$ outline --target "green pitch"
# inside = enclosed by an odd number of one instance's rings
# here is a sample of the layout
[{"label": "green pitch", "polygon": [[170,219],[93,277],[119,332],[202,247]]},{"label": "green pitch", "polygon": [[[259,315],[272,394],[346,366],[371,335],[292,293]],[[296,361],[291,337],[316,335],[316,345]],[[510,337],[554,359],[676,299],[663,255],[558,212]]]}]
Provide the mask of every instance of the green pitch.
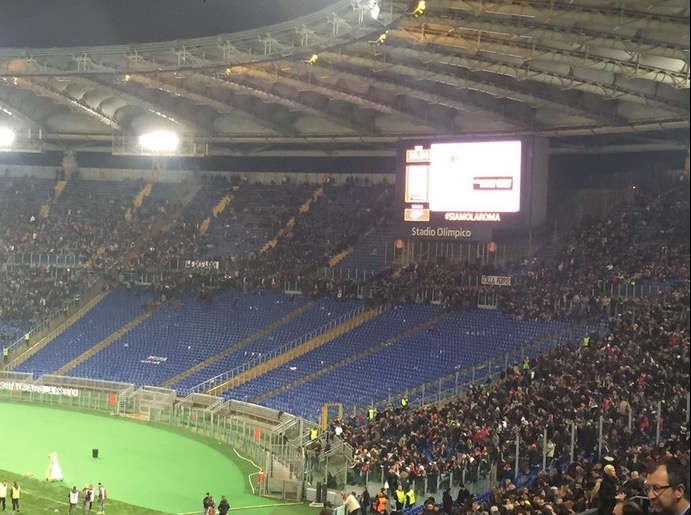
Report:
[{"label": "green pitch", "polygon": [[[252,462],[228,446],[175,429],[114,417],[19,403],[0,403],[0,418],[11,431],[4,445],[0,446],[0,480],[19,481],[22,488],[22,513],[66,511],[68,490],[75,484],[80,491],[85,484],[102,482],[109,492],[106,513],[129,515],[182,514],[201,515],[202,497],[210,491],[217,503],[224,494],[229,501],[232,510],[253,515],[299,515],[319,512],[300,504],[287,504],[253,495],[250,480],[258,469]],[[48,454],[57,452],[64,477],[63,483],[45,482],[45,474],[49,463]],[[99,459],[92,458],[92,449],[99,449]]]}]

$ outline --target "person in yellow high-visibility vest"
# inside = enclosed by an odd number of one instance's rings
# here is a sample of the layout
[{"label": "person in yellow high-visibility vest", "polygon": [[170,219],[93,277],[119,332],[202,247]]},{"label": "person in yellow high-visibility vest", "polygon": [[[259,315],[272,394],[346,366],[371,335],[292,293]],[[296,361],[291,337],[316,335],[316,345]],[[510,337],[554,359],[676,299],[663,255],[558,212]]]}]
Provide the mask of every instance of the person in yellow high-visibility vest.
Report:
[{"label": "person in yellow high-visibility vest", "polygon": [[372,407],[371,406],[368,410],[368,420],[373,421],[376,415],[376,410]]},{"label": "person in yellow high-visibility vest", "polygon": [[412,483],[405,495],[406,499],[406,503],[405,507],[408,508],[414,507],[416,502],[415,496],[415,492],[413,488]]},{"label": "person in yellow high-visibility vest", "polygon": [[400,512],[402,510],[406,503],[406,495],[401,484],[400,484],[395,492],[395,498],[396,510]]},{"label": "person in yellow high-visibility vest", "polygon": [[13,512],[20,512],[20,502],[19,504],[20,499],[21,489],[16,480],[10,490],[11,499],[12,503],[12,508]]},{"label": "person in yellow high-visibility vest", "polygon": [[523,360],[522,365],[523,374],[528,374],[530,371],[530,361],[529,357],[526,356]]},{"label": "person in yellow high-visibility vest", "polygon": [[317,439],[318,437],[318,429],[314,428],[311,428],[310,431],[310,440],[313,441]]},{"label": "person in yellow high-visibility vest", "polygon": [[9,359],[9,347],[5,346],[3,348],[3,361],[6,365],[8,363]]},{"label": "person in yellow high-visibility vest", "polygon": [[29,331],[27,331],[24,336],[25,343],[27,347],[30,345],[30,340],[31,336]]}]

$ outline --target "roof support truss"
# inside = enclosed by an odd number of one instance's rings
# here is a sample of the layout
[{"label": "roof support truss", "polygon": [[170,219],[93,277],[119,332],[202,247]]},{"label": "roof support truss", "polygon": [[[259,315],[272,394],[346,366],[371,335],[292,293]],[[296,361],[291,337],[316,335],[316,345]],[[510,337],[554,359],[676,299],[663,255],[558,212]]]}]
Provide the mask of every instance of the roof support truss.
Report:
[{"label": "roof support truss", "polygon": [[577,69],[565,65],[538,63],[534,63],[522,56],[485,52],[476,42],[454,35],[435,35],[429,36],[421,30],[417,32],[395,30],[391,32],[394,37],[398,37],[425,45],[427,49],[433,49],[437,46],[458,51],[452,59],[460,66],[479,71],[488,71],[512,77],[517,80],[531,80],[551,84],[563,89],[576,89],[597,94],[608,99],[619,99],[676,112],[680,110],[688,112],[688,95],[678,94],[671,88],[667,92],[656,83],[649,84],[623,79],[613,74],[587,69]]},{"label": "roof support truss", "polygon": [[[539,91],[535,93],[535,88],[524,87],[522,83],[513,83],[497,80],[501,77],[495,75],[495,80],[480,80],[479,74],[468,69],[451,73],[443,71],[445,66],[459,68],[453,56],[419,49],[406,48],[401,46],[388,46],[382,49],[390,62],[395,62],[400,67],[408,67],[407,74],[414,73],[418,79],[446,84],[461,90],[471,90],[491,96],[497,99],[507,99],[526,104],[533,108],[551,107],[570,115],[585,116],[599,123],[626,123],[625,119],[620,119],[616,114],[616,105],[591,95],[592,99],[585,103],[583,99],[576,100],[569,92],[541,84],[537,85]],[[364,48],[355,46],[352,50],[361,50]],[[490,75],[485,73],[483,77]]]},{"label": "roof support truss", "polygon": [[[394,95],[403,95],[420,100],[429,104],[444,106],[460,112],[471,112],[486,116],[490,119],[496,119],[522,130],[536,129],[533,110],[528,106],[521,106],[516,103],[512,107],[502,101],[490,105],[481,99],[464,94],[463,99],[457,98],[452,98],[433,93],[424,88],[412,85],[423,79],[414,68],[384,61],[373,56],[352,55],[341,53],[325,53],[324,57],[333,63],[335,69],[342,73],[349,71],[341,65],[352,65],[374,71],[375,76],[371,79],[371,87],[376,90],[382,90]],[[386,72],[393,75],[400,75],[400,80],[381,77],[378,72]],[[351,74],[351,78],[361,81],[366,80],[364,76]]]},{"label": "roof support truss", "polygon": [[54,101],[82,112],[111,128],[116,130],[121,128],[119,124],[116,120],[102,112],[100,109],[92,107],[82,100],[65,93],[52,85],[47,81],[36,78],[16,78],[16,85],[21,88],[28,90],[39,96],[49,97]]}]

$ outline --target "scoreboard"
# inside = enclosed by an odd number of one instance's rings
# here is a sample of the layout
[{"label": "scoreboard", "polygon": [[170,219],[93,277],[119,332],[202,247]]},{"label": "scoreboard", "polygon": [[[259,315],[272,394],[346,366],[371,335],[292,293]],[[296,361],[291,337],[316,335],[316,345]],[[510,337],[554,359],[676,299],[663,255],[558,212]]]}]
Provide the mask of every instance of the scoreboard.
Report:
[{"label": "scoreboard", "polygon": [[[452,240],[490,241],[495,228],[527,228],[531,221],[529,205],[531,201],[532,156],[534,148],[532,139],[499,139],[493,140],[441,141],[404,141],[399,144],[397,155],[395,236],[401,238],[418,238]],[[546,182],[546,150],[545,146],[545,178]]]}]

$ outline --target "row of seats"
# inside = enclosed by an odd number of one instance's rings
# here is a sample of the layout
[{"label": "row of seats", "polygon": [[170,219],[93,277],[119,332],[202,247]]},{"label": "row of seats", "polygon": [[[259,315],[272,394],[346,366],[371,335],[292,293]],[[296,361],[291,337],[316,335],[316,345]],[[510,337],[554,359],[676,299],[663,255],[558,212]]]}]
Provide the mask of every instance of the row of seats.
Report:
[{"label": "row of seats", "polygon": [[[292,402],[292,393],[303,395],[312,390],[315,398],[302,404],[302,415],[314,417],[322,403],[329,401],[361,403],[362,396],[414,386],[503,353],[510,352],[524,343],[569,326],[565,321],[536,322],[511,319],[496,311],[476,310],[449,314],[433,324],[432,320],[442,314],[442,308],[432,305],[405,305],[387,311],[328,343],[226,393],[225,398],[247,400],[274,393],[264,404],[285,411]],[[245,295],[233,290],[216,294],[211,303],[201,303],[192,294],[168,303],[139,325],[68,373],[72,376],[148,384],[159,384],[220,353],[306,305],[309,301],[305,296],[292,297],[279,293]],[[151,298],[149,293],[130,293],[120,286],[67,331],[19,366],[18,370],[38,374],[51,373],[99,342],[140,314]],[[328,298],[321,300],[267,334],[172,385],[183,394],[197,384],[241,365],[259,359],[261,355],[309,333],[359,306],[361,301]],[[274,392],[329,365],[338,363],[368,349],[377,349],[362,358],[286,392]],[[363,372],[365,377],[355,393],[347,391]],[[378,347],[408,330],[418,327],[413,333]],[[410,355],[417,356],[411,364]]]},{"label": "row of seats", "polygon": [[216,295],[210,303],[200,303],[193,295],[185,295],[178,301],[170,302],[140,324],[70,372],[73,376],[133,382],[139,385],[154,385],[159,384],[250,337],[263,328],[285,317],[309,301],[303,297],[292,298],[281,293],[270,293],[263,295],[244,295],[234,291],[225,291]]},{"label": "row of seats", "polygon": [[276,388],[288,386],[294,381],[301,379],[330,365],[338,363],[359,353],[374,345],[378,345],[400,333],[421,324],[426,323],[442,311],[438,306],[427,305],[423,306],[401,306],[384,312],[373,319],[336,338],[322,346],[304,355],[294,359],[282,366],[225,393],[226,398],[247,401]]},{"label": "row of seats", "polygon": [[[124,286],[120,286],[113,291],[107,294],[102,300],[80,319],[53,340],[46,346],[17,366],[16,371],[33,373],[36,377],[53,372],[70,362],[113,333],[128,323],[143,312],[152,299],[151,293],[146,290],[138,290],[128,291]],[[104,363],[104,367],[113,365],[109,363]]]},{"label": "row of seats", "polygon": [[[473,310],[465,312],[456,312],[442,319],[432,327],[424,327],[359,359],[262,401],[261,404],[275,409],[292,412],[313,420],[317,418],[322,405],[327,402],[339,402],[347,406],[361,406],[369,401],[377,401],[386,396],[386,392],[396,394],[407,388],[413,388],[422,383],[431,382],[440,377],[506,353],[514,353],[516,362],[523,358],[516,353],[526,342],[542,338],[549,334],[569,327],[569,323],[564,321],[524,321],[512,319],[496,311]],[[313,362],[334,363],[335,356],[320,354],[320,348],[311,358]],[[298,363],[288,363],[288,368]]]},{"label": "row of seats", "polygon": [[367,235],[357,242],[347,256],[346,256],[334,267],[338,270],[344,270],[351,269],[377,273],[387,268],[388,264],[391,259],[390,238],[389,228],[386,223],[382,223],[373,228]]},{"label": "row of seats", "polygon": [[211,364],[175,383],[171,386],[183,394],[187,394],[192,387],[226,372],[231,371],[242,365],[259,362],[262,356],[276,349],[308,335],[362,305],[361,301],[345,300],[339,300],[331,298],[325,298],[316,303],[307,310],[291,320],[287,321],[269,333],[255,340],[249,345],[238,351],[217,359]]}]

